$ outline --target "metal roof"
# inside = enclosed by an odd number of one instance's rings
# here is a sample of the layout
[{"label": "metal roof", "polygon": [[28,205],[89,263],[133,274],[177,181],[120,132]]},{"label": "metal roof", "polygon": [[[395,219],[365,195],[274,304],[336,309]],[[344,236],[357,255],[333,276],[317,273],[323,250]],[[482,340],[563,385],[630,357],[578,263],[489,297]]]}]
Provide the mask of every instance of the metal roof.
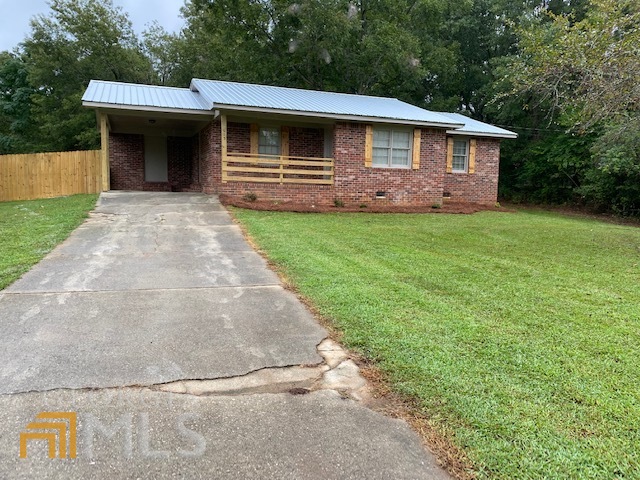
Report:
[{"label": "metal roof", "polygon": [[82,98],[83,103],[96,104],[106,104],[115,106],[142,107],[150,107],[158,109],[166,109],[211,111],[209,105],[198,93],[186,88],[177,88],[105,81],[91,80]]},{"label": "metal roof", "polygon": [[450,134],[485,136],[503,138],[516,138],[518,134],[454,113],[434,112],[391,98],[317,91],[261,85],[211,80],[193,79],[190,88],[181,88],[92,80],[82,98],[84,106],[127,109],[132,110],[212,114],[214,109],[223,109],[265,112],[348,120],[423,125],[447,128]]},{"label": "metal roof", "polygon": [[482,122],[478,121],[457,113],[447,113],[441,112],[440,114],[445,116],[464,125],[463,127],[446,132],[455,135],[486,136],[502,138],[517,138],[518,135],[514,132],[504,129]]},{"label": "metal roof", "polygon": [[198,92],[208,101],[211,108],[240,107],[268,111],[304,113],[331,118],[340,118],[357,119],[361,117],[389,121],[431,125],[455,128],[461,125],[459,121],[454,121],[444,116],[392,98],[377,97],[261,85],[212,80],[192,79],[191,89]]}]

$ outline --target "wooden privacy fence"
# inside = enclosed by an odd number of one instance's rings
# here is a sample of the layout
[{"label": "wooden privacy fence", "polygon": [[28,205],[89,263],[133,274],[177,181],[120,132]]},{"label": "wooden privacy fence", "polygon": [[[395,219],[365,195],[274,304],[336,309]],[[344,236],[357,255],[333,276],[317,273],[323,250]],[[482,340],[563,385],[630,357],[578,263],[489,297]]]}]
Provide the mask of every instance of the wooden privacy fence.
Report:
[{"label": "wooden privacy fence", "polygon": [[0,156],[0,201],[21,200],[44,198],[85,193],[99,193],[102,189],[102,159],[100,150],[6,155]]}]

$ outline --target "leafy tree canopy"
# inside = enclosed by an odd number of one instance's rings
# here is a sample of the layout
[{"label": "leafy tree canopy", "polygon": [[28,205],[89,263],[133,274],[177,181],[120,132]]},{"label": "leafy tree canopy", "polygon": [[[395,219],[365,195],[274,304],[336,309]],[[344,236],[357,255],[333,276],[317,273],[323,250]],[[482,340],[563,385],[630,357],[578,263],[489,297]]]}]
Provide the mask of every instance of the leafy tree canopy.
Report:
[{"label": "leafy tree canopy", "polygon": [[81,96],[91,78],[186,87],[192,77],[219,79],[394,97],[434,110],[456,111],[518,131],[520,139],[503,143],[500,193],[514,199],[561,202],[581,201],[630,214],[640,213],[639,146],[639,53],[640,0],[350,0],[186,0],[182,10],[186,25],[180,33],[169,33],[155,22],[138,38],[126,13],[108,0],[51,0],[49,13],[33,18],[28,36],[13,52],[0,53],[0,153],[94,148],[99,145],[94,113],[81,107]]},{"label": "leafy tree canopy", "polygon": [[139,82],[147,82],[156,80],[150,61],[143,53],[128,17],[120,8],[114,7],[111,0],[51,0],[51,13],[47,16],[41,15],[31,20],[31,32],[22,45],[21,52],[23,60],[28,67],[28,80],[35,92],[30,98],[30,108],[36,128],[32,131],[34,148],[45,150],[69,150],[95,147],[98,143],[94,113],[82,108],[80,99],[89,81],[93,79]]}]

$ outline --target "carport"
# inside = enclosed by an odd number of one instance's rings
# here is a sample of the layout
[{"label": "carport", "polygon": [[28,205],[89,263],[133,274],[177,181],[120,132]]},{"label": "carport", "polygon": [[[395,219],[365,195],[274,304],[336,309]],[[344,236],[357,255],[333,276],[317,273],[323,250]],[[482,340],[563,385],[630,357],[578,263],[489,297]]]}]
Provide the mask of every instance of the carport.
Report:
[{"label": "carport", "polygon": [[84,101],[82,105],[96,109],[101,136],[102,163],[104,172],[102,190],[178,191],[201,191],[200,152],[200,131],[214,119],[215,114],[203,99],[184,89],[131,84],[125,92],[105,82],[93,82],[87,91],[100,96],[101,102]]}]

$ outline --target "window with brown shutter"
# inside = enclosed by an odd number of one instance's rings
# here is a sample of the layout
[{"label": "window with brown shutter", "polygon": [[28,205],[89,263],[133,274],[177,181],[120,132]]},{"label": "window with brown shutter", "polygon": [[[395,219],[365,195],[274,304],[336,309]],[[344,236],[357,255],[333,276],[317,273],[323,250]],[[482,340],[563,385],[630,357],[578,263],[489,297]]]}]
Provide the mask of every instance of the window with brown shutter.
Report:
[{"label": "window with brown shutter", "polygon": [[447,173],[466,173],[471,174],[475,173],[476,139],[458,138],[449,137],[447,141],[447,165],[446,169]]}]

